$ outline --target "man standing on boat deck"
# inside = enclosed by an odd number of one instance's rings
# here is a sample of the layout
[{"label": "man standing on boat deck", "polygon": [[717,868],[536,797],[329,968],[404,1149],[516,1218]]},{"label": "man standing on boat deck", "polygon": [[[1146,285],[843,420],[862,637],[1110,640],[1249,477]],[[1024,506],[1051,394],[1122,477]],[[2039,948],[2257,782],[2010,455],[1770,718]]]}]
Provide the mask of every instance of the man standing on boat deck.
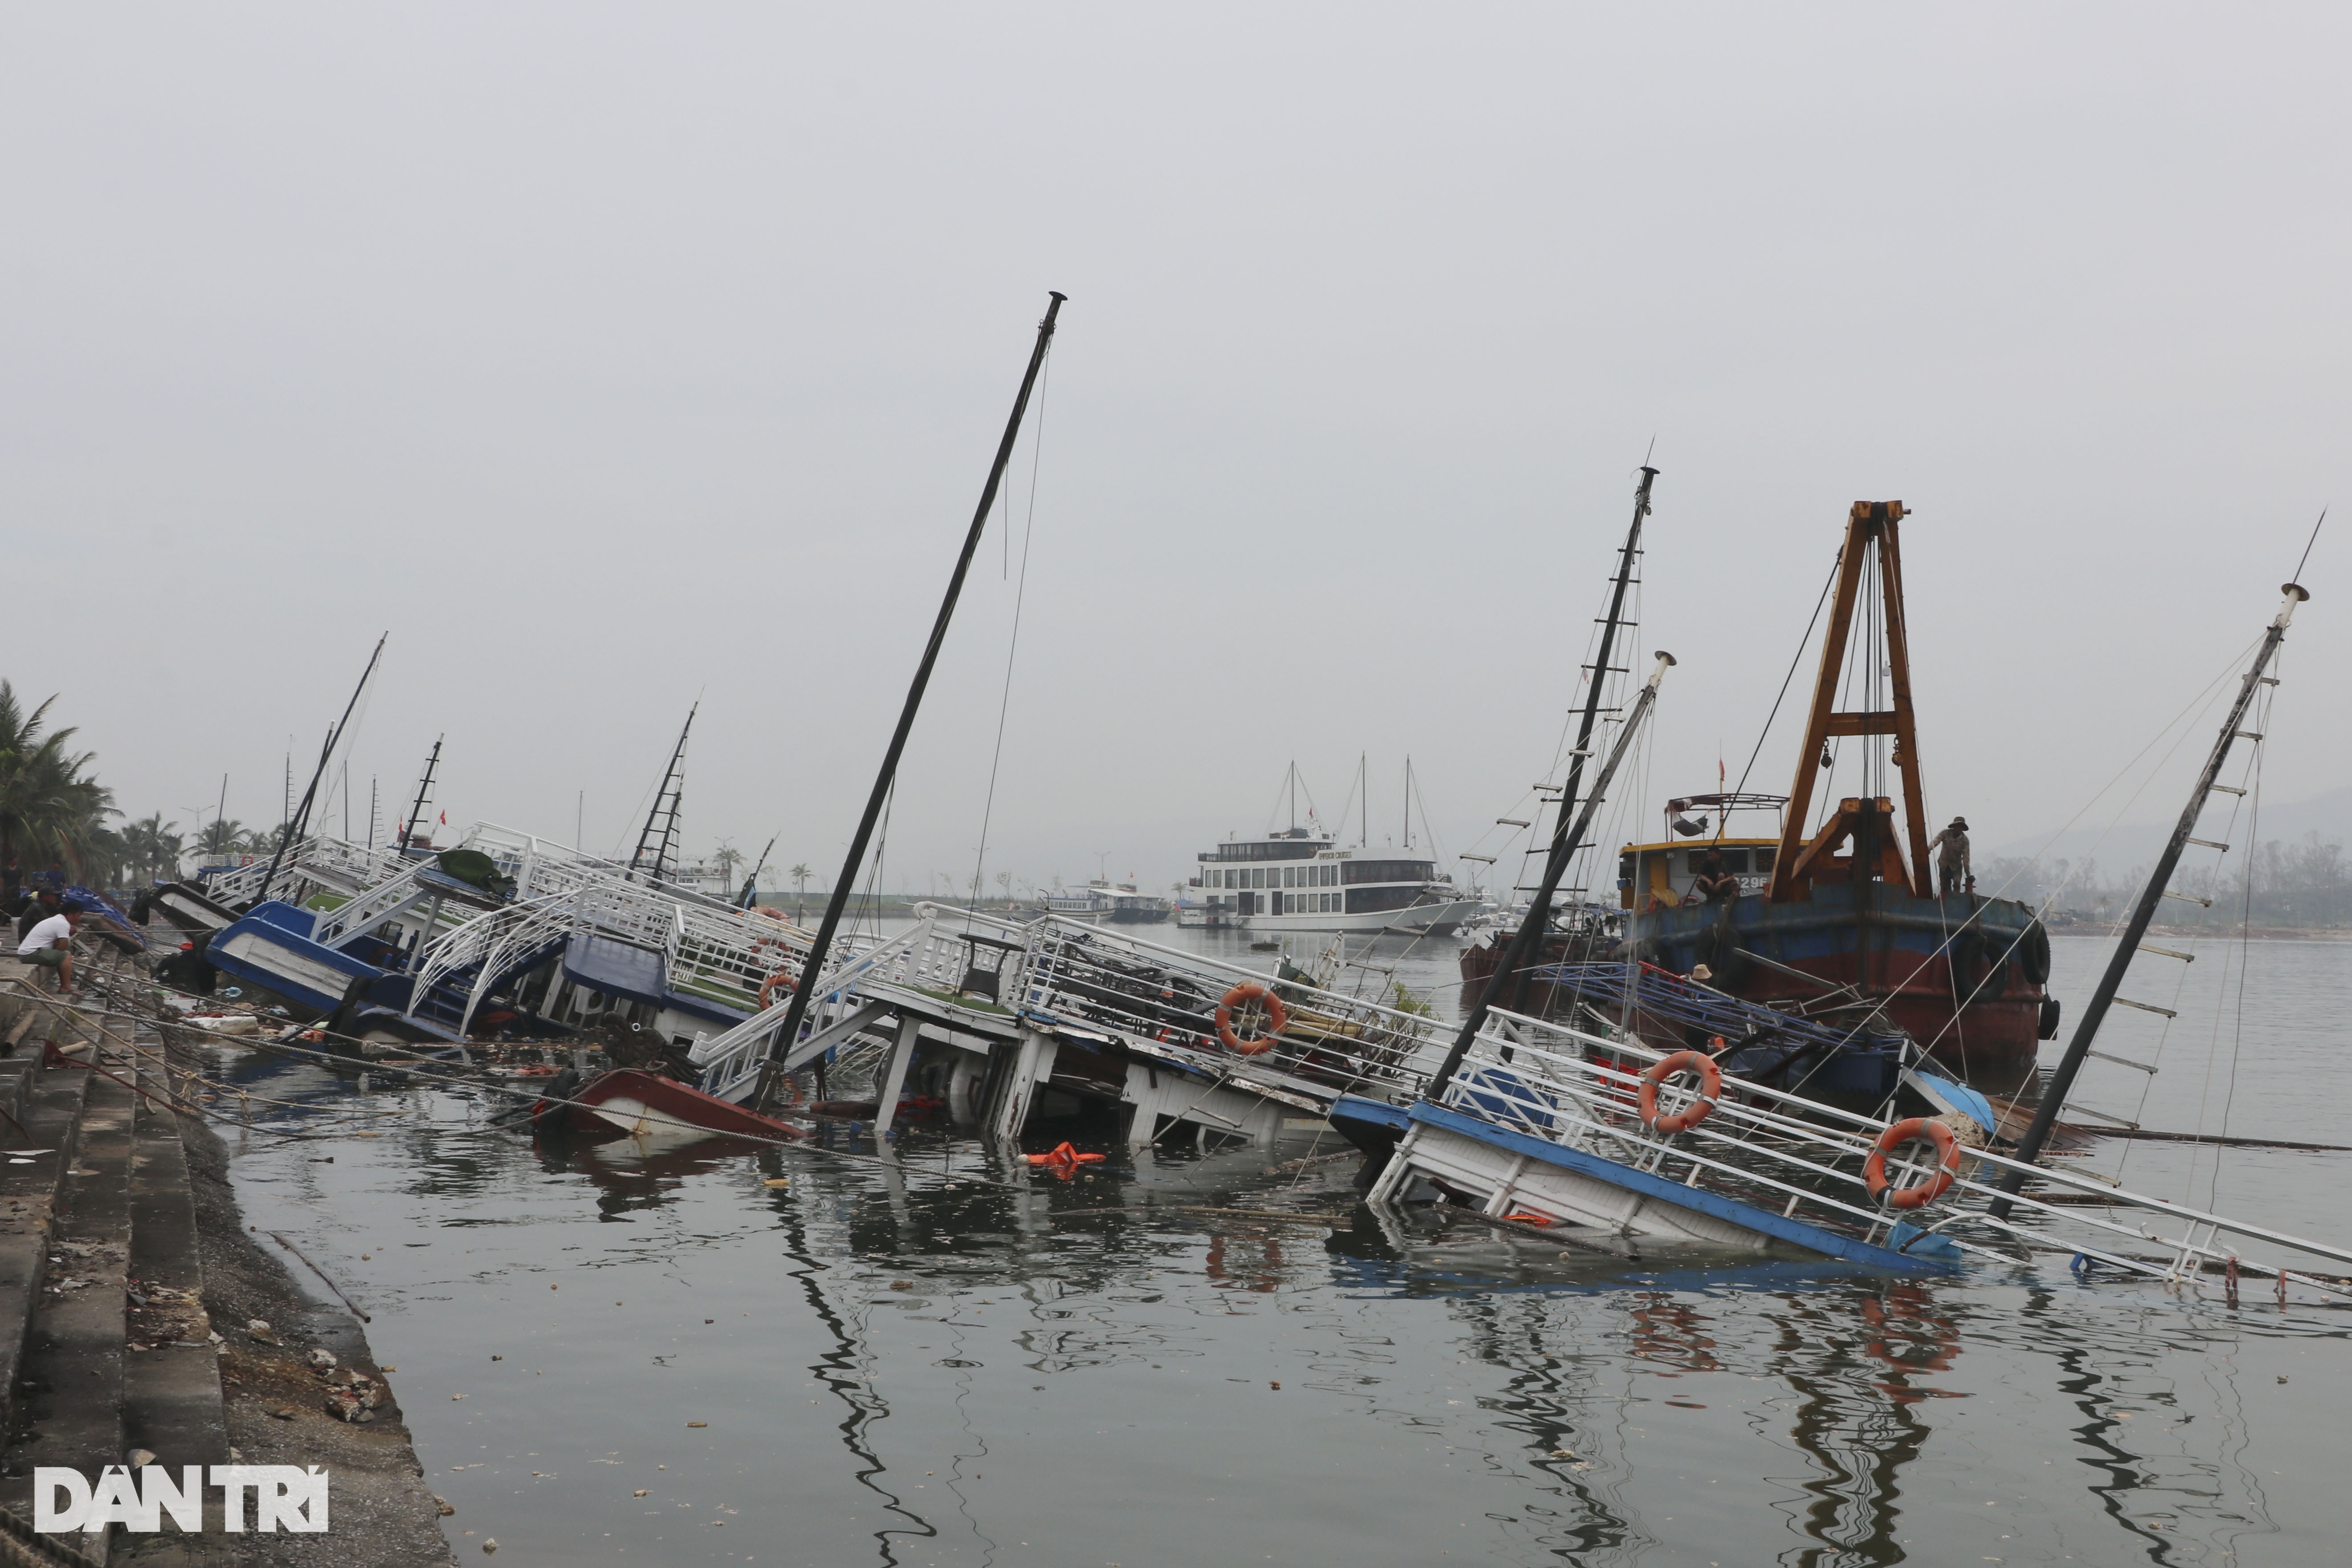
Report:
[{"label": "man standing on boat deck", "polygon": [[16,956],[21,963],[57,967],[59,975],[58,989],[61,995],[74,991],[71,942],[80,914],[78,910],[66,909],[37,923],[20,944]]},{"label": "man standing on boat deck", "polygon": [[1949,826],[1930,841],[1930,847],[1937,850],[1937,868],[1939,875],[1939,897],[1949,897],[1957,890],[1964,889],[1970,880],[1970,854],[1967,824],[1964,817],[1956,816]]}]

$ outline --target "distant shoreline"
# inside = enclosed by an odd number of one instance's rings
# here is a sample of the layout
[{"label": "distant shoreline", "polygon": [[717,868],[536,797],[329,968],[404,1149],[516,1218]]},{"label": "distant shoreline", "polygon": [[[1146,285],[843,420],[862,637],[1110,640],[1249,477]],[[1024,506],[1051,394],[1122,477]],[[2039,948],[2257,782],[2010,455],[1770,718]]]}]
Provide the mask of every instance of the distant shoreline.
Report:
[{"label": "distant shoreline", "polygon": [[[2147,931],[2149,935],[2189,940],[2217,938],[2274,941],[2305,941],[2326,942],[2352,942],[2352,929],[2260,926],[2242,928],[2232,926],[2177,926],[2151,925]],[[2110,937],[2118,927],[2095,921],[2077,921],[2065,926],[2051,928],[2053,936]]]}]

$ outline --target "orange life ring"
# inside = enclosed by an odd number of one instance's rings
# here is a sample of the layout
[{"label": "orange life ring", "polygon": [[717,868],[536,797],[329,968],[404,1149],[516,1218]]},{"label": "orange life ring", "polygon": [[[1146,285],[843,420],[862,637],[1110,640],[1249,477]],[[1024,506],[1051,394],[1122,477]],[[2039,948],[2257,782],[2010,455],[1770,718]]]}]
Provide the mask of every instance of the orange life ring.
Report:
[{"label": "orange life ring", "polygon": [[[1864,1178],[1870,1198],[1900,1211],[1918,1209],[1940,1197],[1951,1185],[1959,1173],[1960,1159],[1958,1141],[1949,1125],[1926,1118],[1912,1118],[1891,1124],[1878,1138],[1864,1165]],[[1932,1143],[1938,1152],[1937,1168],[1932,1179],[1899,1189],[1892,1185],[1886,1173],[1886,1156],[1902,1145],[1924,1139]]]},{"label": "orange life ring", "polygon": [[[1287,1022],[1287,1011],[1281,1000],[1261,983],[1244,983],[1228,990],[1216,1008],[1214,1017],[1218,1037],[1229,1049],[1245,1056],[1254,1056],[1270,1049]],[[1263,1003],[1266,1015],[1266,1033],[1244,1038],[1232,1026],[1233,1010],[1253,1001]]]},{"label": "orange life ring", "polygon": [[[1690,1129],[1705,1120],[1714,1109],[1721,1092],[1721,1070],[1715,1058],[1700,1051],[1685,1049],[1663,1058],[1643,1073],[1639,1097],[1639,1113],[1644,1125],[1664,1135],[1675,1135]],[[1684,1070],[1697,1072],[1701,1081],[1699,1096],[1685,1110],[1662,1118],[1657,1111],[1658,1089],[1665,1079]]]},{"label": "orange life ring", "polygon": [[799,981],[789,968],[781,968],[766,977],[761,984],[758,994],[757,1005],[759,1010],[764,1012],[771,1005],[771,993],[779,982],[788,982],[788,991],[797,991]]}]

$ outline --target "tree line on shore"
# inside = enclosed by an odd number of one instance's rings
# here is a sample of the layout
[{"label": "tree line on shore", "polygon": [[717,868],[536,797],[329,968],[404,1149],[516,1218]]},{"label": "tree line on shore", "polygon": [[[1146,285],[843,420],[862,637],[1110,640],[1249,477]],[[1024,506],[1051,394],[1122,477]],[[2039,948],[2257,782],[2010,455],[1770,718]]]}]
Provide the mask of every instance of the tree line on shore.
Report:
[{"label": "tree line on shore", "polygon": [[[2315,830],[2294,841],[2264,840],[2213,867],[2183,866],[2173,879],[2172,889],[2210,903],[2166,902],[2160,924],[2227,930],[2247,924],[2270,928],[2333,929],[2352,925],[2352,864],[2340,843],[2327,842]],[[1978,871],[1978,889],[2044,907],[2055,923],[2120,920],[2137,900],[2153,868],[2144,863],[2113,876],[2088,857],[2074,863],[2061,858],[2042,866],[2024,859],[1990,859]]]}]

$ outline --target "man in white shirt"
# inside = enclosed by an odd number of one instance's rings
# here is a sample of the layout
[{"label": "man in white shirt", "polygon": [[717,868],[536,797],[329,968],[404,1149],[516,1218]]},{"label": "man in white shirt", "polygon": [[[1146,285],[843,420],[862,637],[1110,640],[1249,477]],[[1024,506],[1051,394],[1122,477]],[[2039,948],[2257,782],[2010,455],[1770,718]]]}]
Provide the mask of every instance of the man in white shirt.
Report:
[{"label": "man in white shirt", "polygon": [[21,942],[16,954],[19,961],[30,964],[52,966],[58,970],[60,994],[71,994],[74,988],[71,941],[80,915],[79,910],[68,909],[37,923]]}]

